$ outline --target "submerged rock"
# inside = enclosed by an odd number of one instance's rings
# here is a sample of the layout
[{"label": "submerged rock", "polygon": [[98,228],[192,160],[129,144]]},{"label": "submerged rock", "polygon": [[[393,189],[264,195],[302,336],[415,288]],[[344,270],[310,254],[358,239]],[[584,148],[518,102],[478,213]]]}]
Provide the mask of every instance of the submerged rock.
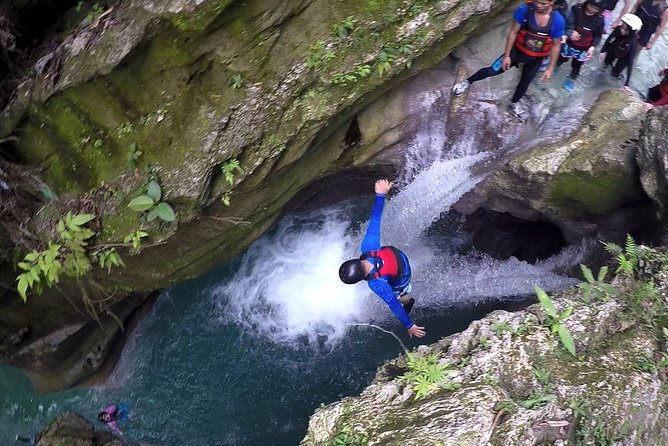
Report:
[{"label": "submerged rock", "polygon": [[123,440],[109,432],[104,430],[96,430],[94,425],[76,413],[68,412],[57,417],[46,427],[39,433],[37,445],[42,446],[141,446],[140,444]]}]

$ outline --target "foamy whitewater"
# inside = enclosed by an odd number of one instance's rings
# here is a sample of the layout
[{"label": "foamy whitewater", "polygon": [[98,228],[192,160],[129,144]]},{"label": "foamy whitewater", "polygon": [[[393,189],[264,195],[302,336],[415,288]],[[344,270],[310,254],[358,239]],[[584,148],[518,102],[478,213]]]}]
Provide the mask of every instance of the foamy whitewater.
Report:
[{"label": "foamy whitewater", "polygon": [[[359,256],[359,248],[366,225],[355,233],[350,227],[350,206],[346,204],[304,215],[287,217],[272,235],[265,236],[251,247],[241,260],[241,266],[229,281],[214,287],[211,294],[217,310],[216,318],[221,323],[234,323],[277,342],[286,343],[305,338],[312,342],[325,338],[330,341],[339,340],[350,324],[362,322],[385,323],[394,316],[384,303],[370,291],[364,282],[352,286],[341,283],[338,277],[338,266],[345,260]],[[548,290],[560,289],[576,281],[551,272],[552,266],[549,261],[534,266],[517,260],[497,261],[481,255],[463,256],[435,248],[434,241],[424,236],[425,230],[481,179],[470,177],[469,168],[485,158],[484,153],[450,160],[436,162],[417,176],[414,181],[388,201],[384,216],[381,236],[383,243],[396,245],[408,254],[413,270],[413,295],[417,300],[416,306],[436,311],[464,302],[480,302],[494,298],[531,294],[535,283]],[[369,193],[367,213],[371,210],[374,195]],[[572,253],[566,257],[575,261],[578,256]]]}]

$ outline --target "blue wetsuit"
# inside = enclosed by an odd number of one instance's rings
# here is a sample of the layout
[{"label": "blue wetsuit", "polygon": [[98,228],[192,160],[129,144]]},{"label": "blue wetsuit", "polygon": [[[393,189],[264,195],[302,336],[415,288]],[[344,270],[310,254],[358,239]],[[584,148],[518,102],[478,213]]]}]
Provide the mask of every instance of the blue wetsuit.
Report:
[{"label": "blue wetsuit", "polygon": [[[371,279],[367,282],[370,289],[381,298],[382,298],[406,329],[411,328],[414,324],[398,299],[397,296],[408,287],[410,280],[410,266],[403,252],[400,260],[403,262],[404,272],[401,277],[396,277],[382,276],[376,279]],[[361,245],[361,249],[362,253],[378,250],[382,247],[380,240],[380,234],[382,215],[384,207],[385,196],[380,194],[376,194],[376,198],[374,203],[368,228]]]}]

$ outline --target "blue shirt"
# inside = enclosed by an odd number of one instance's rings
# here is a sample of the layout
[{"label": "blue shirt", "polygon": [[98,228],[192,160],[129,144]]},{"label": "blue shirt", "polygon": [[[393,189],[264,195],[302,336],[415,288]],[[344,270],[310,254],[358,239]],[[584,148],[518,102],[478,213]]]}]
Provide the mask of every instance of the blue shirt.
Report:
[{"label": "blue shirt", "polygon": [[[414,324],[397,298],[396,294],[386,279],[382,277],[377,279],[372,279],[367,282],[370,289],[384,301],[406,329],[411,328]],[[384,207],[385,196],[377,194],[372,210],[370,221],[364,238],[361,245],[361,252],[364,253],[380,249],[382,246],[380,240],[380,235],[382,215]]]},{"label": "blue shirt", "polygon": [[[554,16],[550,31],[550,36],[554,39],[560,39],[565,33],[565,19],[558,11],[553,11]],[[534,13],[529,16],[528,6],[526,3],[515,9],[514,18],[515,22],[523,25],[528,18],[533,26],[537,26]]]}]

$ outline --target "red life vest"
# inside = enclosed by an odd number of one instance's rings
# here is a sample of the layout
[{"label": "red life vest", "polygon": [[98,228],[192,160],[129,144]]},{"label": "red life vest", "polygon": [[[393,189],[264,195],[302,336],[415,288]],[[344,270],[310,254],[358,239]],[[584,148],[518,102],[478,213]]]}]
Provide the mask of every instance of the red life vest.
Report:
[{"label": "red life vest", "polygon": [[522,25],[515,42],[515,48],[527,55],[533,57],[545,57],[549,55],[551,51],[553,40],[550,35],[552,24],[554,17],[554,11],[550,12],[550,17],[548,23],[545,27],[541,27],[531,22],[535,11],[533,3],[527,5],[527,16]]},{"label": "red life vest", "polygon": [[603,18],[598,14],[591,16],[585,15],[583,4],[578,4],[573,6],[574,17],[575,21],[574,31],[578,32],[580,36],[580,40],[576,41],[568,40],[569,46],[579,49],[588,49],[593,45],[594,37],[594,28],[602,28],[603,24]]},{"label": "red life vest", "polygon": [[385,246],[378,250],[367,252],[360,256],[360,260],[369,260],[374,266],[374,270],[364,279],[367,280],[377,279],[383,276],[395,277],[402,276],[404,268],[402,258],[399,250],[391,246]]}]

